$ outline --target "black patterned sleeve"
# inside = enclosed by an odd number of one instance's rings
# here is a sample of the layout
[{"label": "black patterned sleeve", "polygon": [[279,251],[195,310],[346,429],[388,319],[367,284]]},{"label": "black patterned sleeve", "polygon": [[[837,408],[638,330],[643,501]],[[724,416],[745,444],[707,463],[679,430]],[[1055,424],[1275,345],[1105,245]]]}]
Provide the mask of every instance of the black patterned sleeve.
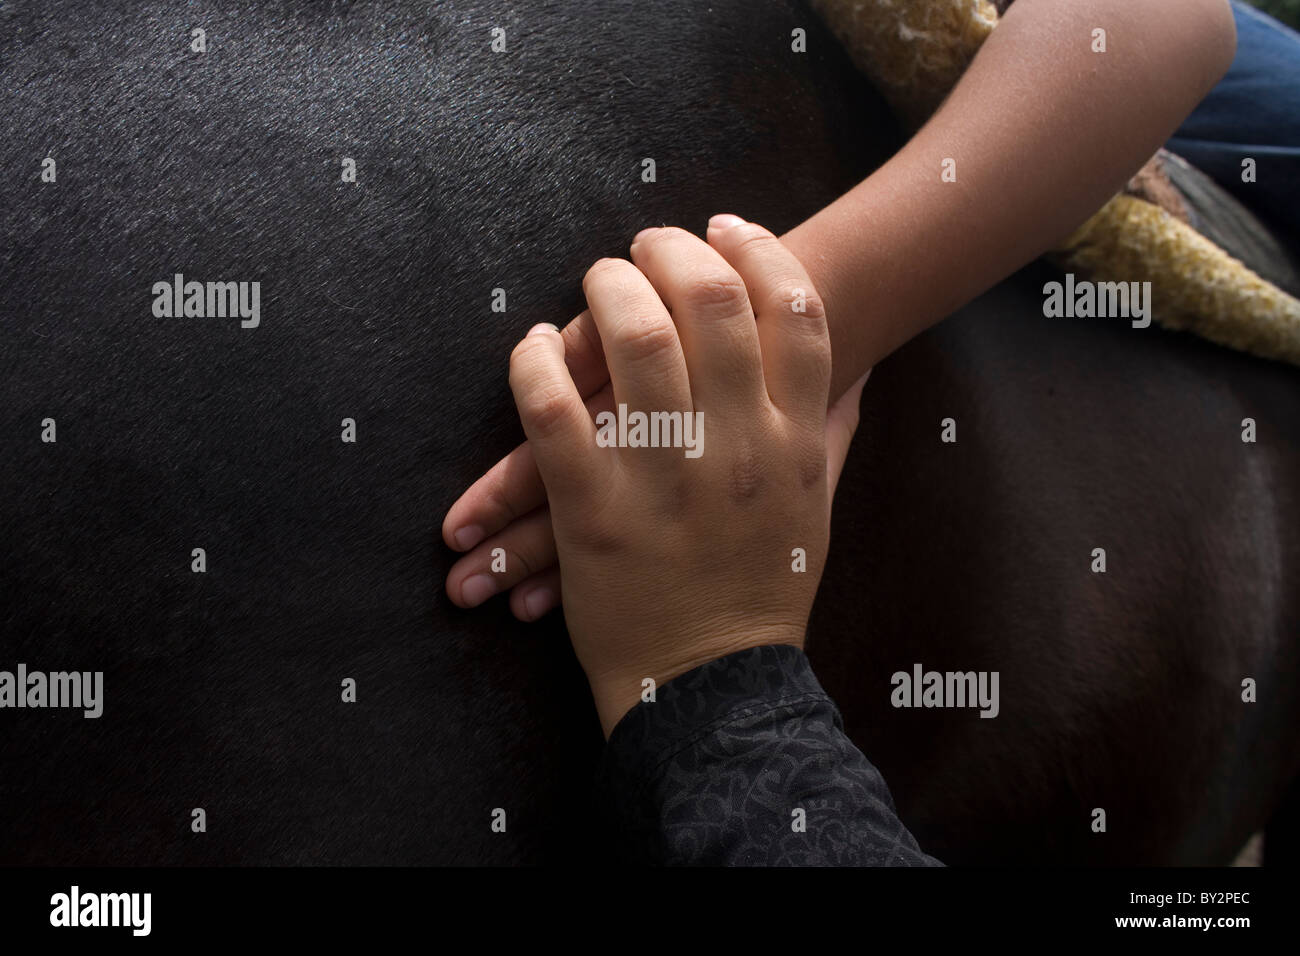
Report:
[{"label": "black patterned sleeve", "polygon": [[802,649],[774,644],[734,653],[688,672],[658,688],[656,702],[640,702],[618,724],[611,735],[598,776],[597,798],[624,860],[632,863],[722,865],[943,865],[923,852],[899,819],[884,778],[844,734],[839,712],[818,682]]}]

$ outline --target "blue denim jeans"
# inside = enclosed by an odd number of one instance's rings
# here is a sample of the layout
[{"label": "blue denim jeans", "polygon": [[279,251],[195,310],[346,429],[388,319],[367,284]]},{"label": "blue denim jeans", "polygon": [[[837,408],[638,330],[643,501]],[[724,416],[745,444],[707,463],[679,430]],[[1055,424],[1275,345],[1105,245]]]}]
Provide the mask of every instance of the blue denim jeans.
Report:
[{"label": "blue denim jeans", "polygon": [[[1263,219],[1300,239],[1300,34],[1242,2],[1232,0],[1239,46],[1231,69],[1169,141],[1168,148],[1201,169]],[[1243,161],[1248,157],[1256,160],[1255,183],[1243,182]]]}]

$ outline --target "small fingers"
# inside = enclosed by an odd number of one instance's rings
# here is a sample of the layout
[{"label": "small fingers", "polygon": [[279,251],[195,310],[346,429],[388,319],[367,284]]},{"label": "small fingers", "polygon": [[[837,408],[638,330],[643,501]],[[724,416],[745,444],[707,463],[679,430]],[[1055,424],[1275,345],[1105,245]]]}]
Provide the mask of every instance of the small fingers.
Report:
[{"label": "small fingers", "polygon": [[[452,505],[444,519],[442,533],[445,543],[455,550],[466,551],[488,536],[497,532],[521,515],[531,512],[545,501],[545,488],[529,444],[524,441],[473,483]],[[609,378],[599,336],[589,311],[585,311],[566,325],[561,334],[564,344],[565,361],[575,386],[584,398],[598,394]],[[598,398],[596,412],[611,407],[612,403]]]},{"label": "small fingers", "polygon": [[510,361],[510,383],[523,426],[553,509],[582,500],[596,489],[611,463],[607,457],[593,454],[596,447],[596,429],[565,364],[563,338],[553,326],[539,325],[533,327],[512,353]]},{"label": "small fingers", "polygon": [[718,215],[709,220],[708,241],[744,280],[756,317],[765,385],[773,404],[785,414],[810,426],[819,427],[826,411],[831,369],[831,348],[824,307],[800,261],[769,230],[731,215]]},{"label": "small fingers", "polygon": [[448,573],[445,587],[449,596],[459,607],[472,608],[555,565],[557,556],[549,508],[541,508],[512,524],[499,534],[488,539],[458,561]]},{"label": "small fingers", "polygon": [[585,310],[565,326],[561,333],[565,349],[565,361],[575,385],[582,396],[587,398],[609,382],[609,375],[602,344],[596,324],[589,310]]},{"label": "small fingers", "polygon": [[763,385],[760,346],[745,283],[730,264],[704,241],[680,228],[670,227],[642,231],[631,246],[632,261],[645,274],[671,313],[681,338],[695,403],[700,410],[748,407],[761,396],[766,401]]},{"label": "small fingers", "polygon": [[[449,509],[442,528],[443,540],[454,550],[467,551],[486,538],[499,532],[546,502],[546,490],[529,443],[525,442],[513,450],[476,481]],[[611,388],[606,384],[584,403],[593,420],[598,413],[612,409],[613,403]]]},{"label": "small fingers", "polygon": [[449,509],[443,523],[442,532],[445,543],[455,550],[466,551],[542,504],[546,497],[545,487],[539,472],[529,443],[525,442],[514,449],[472,484]]},{"label": "small fingers", "polygon": [[593,265],[584,278],[584,290],[603,348],[616,403],[626,405],[630,411],[648,412],[663,410],[689,411],[692,407],[687,365],[673,320],[650,283],[637,267],[625,260],[605,258]]},{"label": "small fingers", "polygon": [[512,613],[521,621],[529,622],[537,620],[548,612],[561,604],[561,577],[559,569],[555,567],[531,577],[514,588],[511,593],[509,603]]}]

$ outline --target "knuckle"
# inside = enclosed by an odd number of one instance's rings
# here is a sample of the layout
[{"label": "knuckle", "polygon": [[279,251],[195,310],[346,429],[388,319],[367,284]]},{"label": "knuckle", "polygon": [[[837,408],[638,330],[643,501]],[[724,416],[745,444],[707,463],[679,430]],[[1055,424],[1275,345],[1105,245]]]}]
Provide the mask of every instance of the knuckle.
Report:
[{"label": "knuckle", "polygon": [[620,329],[617,347],[630,362],[640,362],[651,361],[671,351],[677,344],[676,328],[669,322],[644,320],[634,323],[629,323]]},{"label": "knuckle", "polygon": [[735,249],[741,250],[757,246],[761,246],[773,241],[778,241],[770,231],[756,223],[747,223],[735,226],[728,230],[728,234],[735,237]]},{"label": "knuckle", "polygon": [[782,321],[795,337],[795,344],[800,353],[818,368],[829,369],[831,360],[831,346],[824,302],[809,284],[795,281],[784,284],[778,294],[783,310]]},{"label": "knuckle", "polygon": [[708,268],[697,273],[687,285],[682,294],[682,301],[684,306],[691,309],[714,311],[739,311],[747,302],[747,293],[744,283],[735,271],[716,268]]},{"label": "knuckle", "polygon": [[826,329],[826,305],[810,281],[794,279],[781,282],[776,291],[776,303],[789,321],[796,323],[815,336],[820,336]]},{"label": "knuckle", "polygon": [[824,485],[826,478],[826,459],[824,450],[818,449],[817,453],[802,456],[799,463],[799,478],[801,490],[806,493],[820,485]]},{"label": "knuckle", "polygon": [[734,457],[729,467],[726,487],[728,498],[736,504],[745,504],[754,501],[759,495],[765,483],[765,470],[762,457],[753,446],[740,449]]},{"label": "knuckle", "polygon": [[570,418],[571,410],[568,398],[563,389],[555,386],[546,386],[538,389],[528,395],[522,404],[521,415],[541,433],[551,433],[564,426]]},{"label": "knuckle", "polygon": [[628,538],[625,522],[618,519],[616,501],[612,496],[607,495],[589,500],[589,506],[573,518],[574,531],[582,539],[584,551],[611,560],[627,550]]},{"label": "knuckle", "polygon": [[786,451],[786,465],[785,480],[797,483],[802,497],[825,489],[828,464],[825,433],[826,426],[824,422],[801,422],[789,421],[782,428],[781,442]]},{"label": "knuckle", "polygon": [[797,318],[804,320],[805,324],[816,327],[825,323],[826,317],[825,305],[819,294],[806,282],[796,281],[787,282],[779,292],[782,301],[787,309]]}]

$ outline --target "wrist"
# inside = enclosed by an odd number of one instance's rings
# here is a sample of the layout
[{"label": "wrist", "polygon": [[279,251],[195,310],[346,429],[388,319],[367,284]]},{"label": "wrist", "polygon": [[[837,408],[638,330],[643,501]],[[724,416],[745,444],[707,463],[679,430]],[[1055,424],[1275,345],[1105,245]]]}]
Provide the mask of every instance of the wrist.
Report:
[{"label": "wrist", "polygon": [[656,692],[670,681],[710,662],[753,647],[773,645],[788,645],[803,648],[806,629],[802,626],[766,626],[755,628],[744,635],[711,642],[708,647],[690,655],[680,655],[669,661],[589,676],[589,684],[606,741],[618,724],[639,702],[652,703]]}]

